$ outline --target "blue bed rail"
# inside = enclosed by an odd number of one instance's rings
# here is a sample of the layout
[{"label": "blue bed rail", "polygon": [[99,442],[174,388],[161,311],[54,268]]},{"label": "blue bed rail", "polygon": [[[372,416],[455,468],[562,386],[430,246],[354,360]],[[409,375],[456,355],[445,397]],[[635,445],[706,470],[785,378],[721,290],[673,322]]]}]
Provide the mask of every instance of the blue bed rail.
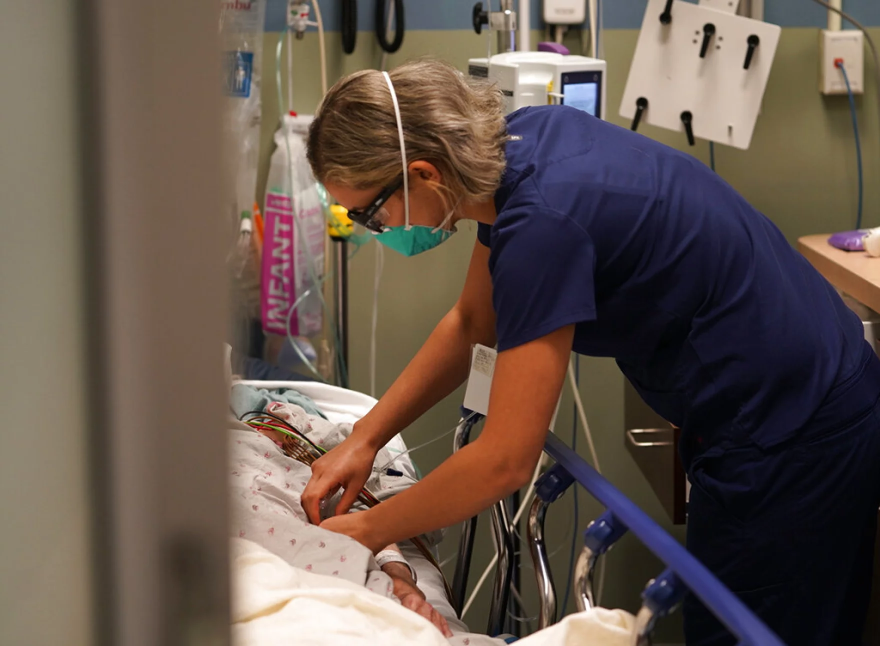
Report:
[{"label": "blue bed rail", "polygon": [[[665,601],[672,602],[680,599],[682,585],[691,591],[739,641],[742,646],[784,646],[783,642],[704,566],[662,528],[555,435],[549,433],[543,450],[576,481],[608,510],[585,534],[587,544],[594,543],[593,549],[602,552],[628,530],[641,540],[644,545],[669,568],[645,592],[646,604],[650,607],[652,601],[657,601],[661,610]],[[561,495],[571,481],[551,484],[549,495]]]}]

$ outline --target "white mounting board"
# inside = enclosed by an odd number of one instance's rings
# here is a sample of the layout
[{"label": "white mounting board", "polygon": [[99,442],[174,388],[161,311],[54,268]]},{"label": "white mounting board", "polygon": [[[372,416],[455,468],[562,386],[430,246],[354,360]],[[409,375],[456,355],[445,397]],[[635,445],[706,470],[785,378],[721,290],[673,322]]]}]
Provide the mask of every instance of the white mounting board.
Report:
[{"label": "white mounting board", "polygon": [[[639,122],[685,133],[681,112],[690,111],[694,117],[692,125],[695,137],[743,149],[749,147],[781,31],[778,26],[676,0],[672,4],[670,25],[663,25],[658,18],[665,8],[665,0],[649,0],[620,108],[620,115],[631,120],[635,117],[637,100],[643,96],[649,103]],[[709,22],[717,28],[704,59],[699,56],[703,38],[703,26]],[[747,48],[747,39],[752,33],[761,38],[748,70],[743,69]]]},{"label": "white mounting board", "polygon": [[731,14],[736,14],[740,0],[699,0],[699,5],[703,7],[713,9]]}]

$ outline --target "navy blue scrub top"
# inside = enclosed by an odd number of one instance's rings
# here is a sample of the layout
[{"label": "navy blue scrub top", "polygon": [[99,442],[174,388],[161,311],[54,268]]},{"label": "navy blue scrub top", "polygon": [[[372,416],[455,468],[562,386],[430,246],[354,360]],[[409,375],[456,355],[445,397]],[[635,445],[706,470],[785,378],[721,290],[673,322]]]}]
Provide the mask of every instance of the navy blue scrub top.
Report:
[{"label": "navy blue scrub top", "polygon": [[508,117],[507,167],[495,197],[497,217],[493,226],[479,224],[478,239],[489,248],[498,348],[502,351],[528,342],[570,324],[576,324],[573,350],[584,355],[612,357],[646,402],[662,417],[683,429],[683,443],[695,442],[704,450],[754,441],[766,449],[794,436],[816,410],[831,387],[855,373],[870,351],[859,319],[843,303],[834,290],[786,240],[778,229],[705,165],[693,157],[567,106],[522,108]]}]

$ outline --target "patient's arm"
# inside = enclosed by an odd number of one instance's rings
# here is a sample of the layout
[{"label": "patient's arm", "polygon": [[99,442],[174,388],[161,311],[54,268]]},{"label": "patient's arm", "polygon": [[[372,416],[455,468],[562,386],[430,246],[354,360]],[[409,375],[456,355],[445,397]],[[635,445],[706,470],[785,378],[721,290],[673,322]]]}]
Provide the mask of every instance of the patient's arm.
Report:
[{"label": "patient's arm", "polygon": [[[427,602],[424,593],[418,588],[408,565],[402,562],[392,561],[381,565],[381,569],[392,579],[394,595],[398,598],[403,606],[426,618],[438,628],[445,637],[452,637],[452,633],[449,628],[446,620],[431,604]],[[394,543],[381,551],[393,551],[400,554],[400,549]]]}]

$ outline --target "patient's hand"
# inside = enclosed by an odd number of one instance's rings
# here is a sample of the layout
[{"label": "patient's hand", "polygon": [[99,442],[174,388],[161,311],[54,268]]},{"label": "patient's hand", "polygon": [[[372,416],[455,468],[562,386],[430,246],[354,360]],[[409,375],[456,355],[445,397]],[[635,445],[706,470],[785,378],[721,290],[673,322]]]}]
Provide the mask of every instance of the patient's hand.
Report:
[{"label": "patient's hand", "polygon": [[400,600],[402,605],[431,621],[441,632],[445,637],[449,638],[453,636],[445,618],[426,600],[425,596],[415,584],[408,568],[401,563],[391,562],[382,566],[382,570],[391,577],[393,584],[393,593]]}]

